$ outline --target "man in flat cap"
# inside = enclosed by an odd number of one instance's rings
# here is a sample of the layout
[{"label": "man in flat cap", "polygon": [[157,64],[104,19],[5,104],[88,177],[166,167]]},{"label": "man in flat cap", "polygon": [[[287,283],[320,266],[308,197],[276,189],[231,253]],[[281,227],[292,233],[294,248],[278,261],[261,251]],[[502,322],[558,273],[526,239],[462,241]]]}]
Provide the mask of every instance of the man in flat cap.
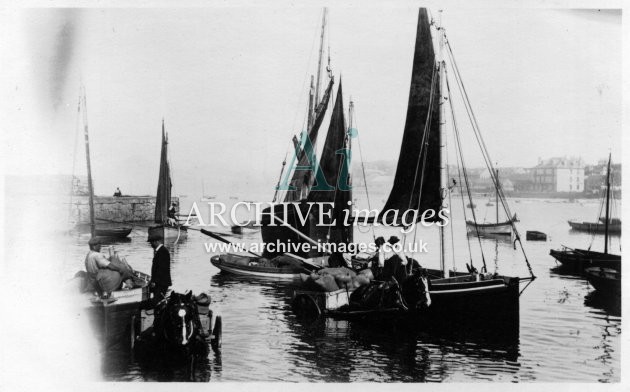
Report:
[{"label": "man in flat cap", "polygon": [[172,284],[170,266],[170,254],[163,243],[163,237],[159,234],[154,233],[149,235],[148,241],[154,250],[154,255],[152,263],[150,287],[150,291],[153,297],[151,302],[155,305],[160,301],[165,298],[167,290]]}]

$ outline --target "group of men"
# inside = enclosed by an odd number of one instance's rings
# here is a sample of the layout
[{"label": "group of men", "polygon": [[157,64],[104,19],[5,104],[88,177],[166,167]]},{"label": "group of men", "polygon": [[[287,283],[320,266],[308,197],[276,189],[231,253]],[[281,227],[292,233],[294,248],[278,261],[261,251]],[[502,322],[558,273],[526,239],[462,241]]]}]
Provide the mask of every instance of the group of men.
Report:
[{"label": "group of men", "polygon": [[[101,241],[97,238],[92,238],[89,242],[90,250],[86,256],[85,261],[88,283],[88,287],[99,288],[103,292],[110,292],[126,286],[128,281],[131,277],[131,267],[126,264],[106,256],[101,251]],[[153,234],[147,239],[154,251],[151,272],[151,280],[148,285],[152,297],[146,307],[152,307],[166,296],[167,290],[172,284],[170,266],[170,253],[164,245],[162,236]]]}]

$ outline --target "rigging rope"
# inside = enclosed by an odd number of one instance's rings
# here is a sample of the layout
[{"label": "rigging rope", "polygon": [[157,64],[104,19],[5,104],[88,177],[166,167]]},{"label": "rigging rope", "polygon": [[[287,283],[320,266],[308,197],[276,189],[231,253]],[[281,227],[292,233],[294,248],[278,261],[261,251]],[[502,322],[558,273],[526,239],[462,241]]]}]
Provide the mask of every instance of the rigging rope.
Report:
[{"label": "rigging rope", "polygon": [[531,277],[535,278],[534,274],[526,254],[520,237],[502,189],[499,184],[489,154],[487,147],[481,133],[478,123],[471,106],[470,101],[461,77],[450,43],[444,34],[448,54],[451,61],[451,65],[454,70],[454,76],[463,99],[464,105],[468,114],[475,137],[481,149],[483,158],[487,166],[490,171],[490,175],[504,210],[507,216],[515,236],[514,244],[519,243],[524,258]]},{"label": "rigging rope", "polygon": [[[453,129],[455,134],[456,146],[459,153],[458,155],[464,177],[469,204],[471,207],[471,211],[476,235],[479,245],[482,259],[483,267],[486,268],[485,256],[482,245],[475,211],[471,191],[470,181],[469,181],[465,163],[459,131],[455,118],[452,96],[448,77],[446,77],[446,84],[452,119],[454,125]],[[470,245],[469,243],[470,267],[474,268],[472,254],[470,250]],[[445,70],[445,76],[446,74],[446,68]],[[463,197],[462,202],[463,204]]]}]

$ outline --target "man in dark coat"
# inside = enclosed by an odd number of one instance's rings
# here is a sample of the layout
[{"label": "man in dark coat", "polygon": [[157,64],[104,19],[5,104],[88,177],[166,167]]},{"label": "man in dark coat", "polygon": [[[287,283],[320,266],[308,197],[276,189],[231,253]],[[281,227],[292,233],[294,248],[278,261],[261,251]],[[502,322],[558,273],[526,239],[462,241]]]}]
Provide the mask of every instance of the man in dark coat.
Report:
[{"label": "man in dark coat", "polygon": [[163,237],[155,234],[150,236],[148,240],[154,250],[154,255],[152,263],[150,288],[150,292],[153,294],[152,303],[155,304],[165,298],[168,288],[172,285],[170,269],[170,254],[163,244]]}]

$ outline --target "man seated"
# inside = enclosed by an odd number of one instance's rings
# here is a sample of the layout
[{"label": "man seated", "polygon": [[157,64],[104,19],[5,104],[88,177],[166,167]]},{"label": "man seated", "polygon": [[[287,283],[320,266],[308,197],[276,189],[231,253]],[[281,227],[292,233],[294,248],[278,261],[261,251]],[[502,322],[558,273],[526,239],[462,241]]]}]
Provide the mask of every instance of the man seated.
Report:
[{"label": "man seated", "polygon": [[[91,238],[88,242],[90,249],[85,259],[85,266],[87,273],[87,280],[86,291],[97,291],[102,294],[117,290],[121,287],[123,282],[133,278],[133,272],[130,266],[126,262],[118,260],[111,260],[100,252],[101,248],[101,241],[97,238]],[[127,281],[126,285],[131,284]]]}]

